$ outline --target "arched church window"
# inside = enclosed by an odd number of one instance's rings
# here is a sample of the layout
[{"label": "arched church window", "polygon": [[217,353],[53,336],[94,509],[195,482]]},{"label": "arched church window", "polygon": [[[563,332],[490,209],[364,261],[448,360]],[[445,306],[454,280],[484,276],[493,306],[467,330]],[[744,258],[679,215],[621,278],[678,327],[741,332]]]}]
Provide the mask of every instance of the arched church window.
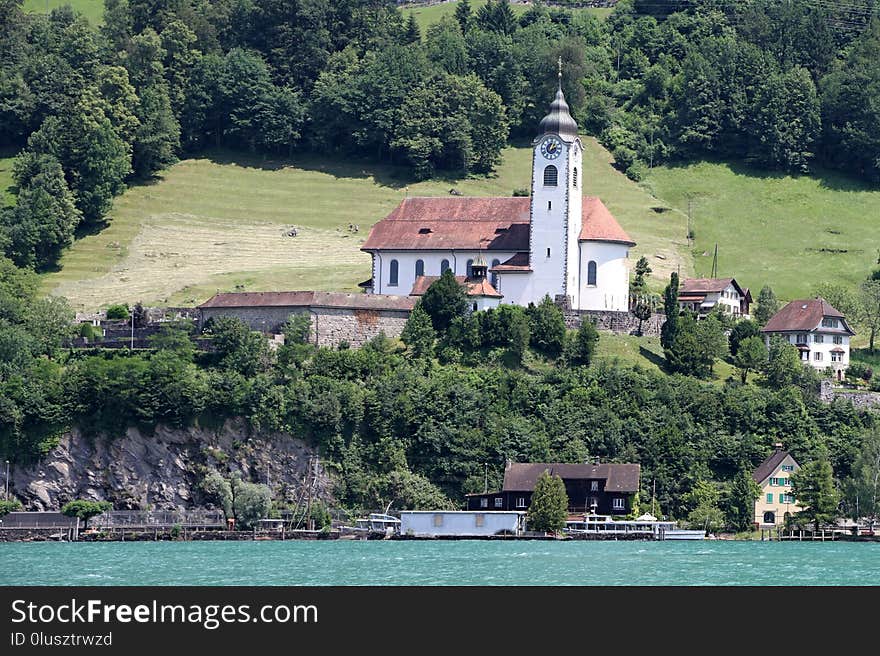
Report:
[{"label": "arched church window", "polygon": [[557,186],[558,182],[558,169],[553,165],[548,165],[544,170],[543,176],[543,180],[544,186]]},{"label": "arched church window", "polygon": [[578,170],[576,166],[573,170],[573,186],[576,187],[578,186]]},{"label": "arched church window", "polygon": [[448,269],[450,268],[449,261],[448,259],[443,259],[441,262],[440,271],[441,275]]},{"label": "arched church window", "polygon": [[587,269],[587,284],[593,286],[597,285],[597,263],[594,261],[589,261]]},{"label": "arched church window", "polygon": [[421,258],[415,261],[415,273],[416,277],[424,275],[424,262]]},{"label": "arched church window", "polygon": [[472,267],[473,263],[473,259],[468,259],[466,265],[466,277],[471,278],[473,274]]},{"label": "arched church window", "polygon": [[[491,283],[493,287],[497,289],[498,277],[498,273],[491,273]],[[496,258],[497,259],[493,259],[491,264],[492,268],[496,267],[496,266],[500,265],[500,260]]]},{"label": "arched church window", "polygon": [[397,260],[391,260],[389,266],[389,286],[398,286],[398,269],[399,265]]}]

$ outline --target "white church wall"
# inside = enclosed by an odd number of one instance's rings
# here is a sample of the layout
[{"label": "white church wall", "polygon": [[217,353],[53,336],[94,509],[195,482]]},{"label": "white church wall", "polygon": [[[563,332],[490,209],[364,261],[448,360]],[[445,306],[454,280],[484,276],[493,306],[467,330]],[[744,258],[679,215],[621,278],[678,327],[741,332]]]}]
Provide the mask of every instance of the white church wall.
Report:
[{"label": "white church wall", "polygon": [[[579,296],[573,300],[573,308],[584,310],[597,310],[628,311],[629,275],[627,263],[628,246],[607,242],[594,242],[586,241],[580,243],[580,283]],[[596,262],[596,285],[589,285],[589,264],[592,261]]]},{"label": "white church wall", "polygon": [[[480,251],[394,251],[387,250],[374,255],[373,293],[406,296],[410,294],[416,278],[416,262],[421,259],[424,264],[424,276],[441,276],[441,264],[444,259],[448,260],[450,267],[455,275],[467,275],[467,260],[476,260]],[[495,258],[503,262],[513,256],[516,252],[484,251],[481,256],[490,264]],[[390,284],[391,262],[397,260],[397,285]]]},{"label": "white church wall", "polygon": [[[546,292],[552,298],[564,292],[565,276],[564,272],[566,243],[565,218],[568,184],[569,144],[562,143],[561,152],[557,158],[550,160],[541,155],[541,145],[547,136],[535,145],[533,157],[531,236],[531,280],[525,297],[520,302],[525,305],[530,301],[537,302]],[[554,186],[544,184],[544,173],[546,168],[551,165],[556,167],[558,172],[558,183]]]}]

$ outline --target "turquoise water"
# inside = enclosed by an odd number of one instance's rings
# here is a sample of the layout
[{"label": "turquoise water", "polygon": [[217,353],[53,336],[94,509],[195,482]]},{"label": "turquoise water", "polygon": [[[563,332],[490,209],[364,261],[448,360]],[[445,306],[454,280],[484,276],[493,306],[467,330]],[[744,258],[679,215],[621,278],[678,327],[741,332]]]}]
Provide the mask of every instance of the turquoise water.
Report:
[{"label": "turquoise water", "polygon": [[717,541],[707,542],[496,542],[478,541],[432,542],[398,541],[257,542],[13,543],[0,544],[0,585],[463,585],[726,585],[880,585],[880,543],[798,543]]}]

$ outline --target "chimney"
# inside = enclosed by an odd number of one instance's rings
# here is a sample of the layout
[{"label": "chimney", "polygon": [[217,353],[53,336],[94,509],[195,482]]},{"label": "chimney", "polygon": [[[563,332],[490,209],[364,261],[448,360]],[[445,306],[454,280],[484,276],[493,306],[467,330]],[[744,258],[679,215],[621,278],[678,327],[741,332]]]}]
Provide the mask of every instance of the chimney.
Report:
[{"label": "chimney", "polygon": [[774,447],[776,451],[782,451],[783,449],[783,444],[780,442],[778,442],[774,444]]}]

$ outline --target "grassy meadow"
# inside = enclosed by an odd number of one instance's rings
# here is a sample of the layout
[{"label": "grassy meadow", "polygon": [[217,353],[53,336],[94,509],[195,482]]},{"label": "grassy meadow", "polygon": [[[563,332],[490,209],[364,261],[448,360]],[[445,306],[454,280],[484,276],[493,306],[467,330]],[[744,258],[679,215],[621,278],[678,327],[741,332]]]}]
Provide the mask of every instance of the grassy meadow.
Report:
[{"label": "grassy meadow", "polygon": [[46,13],[58,7],[66,5],[70,5],[77,11],[83,14],[93,24],[97,25],[103,22],[104,0],[24,0],[23,5],[24,11],[32,13]]},{"label": "grassy meadow", "polygon": [[793,176],[763,172],[728,163],[699,162],[680,166],[656,166],[642,185],[674,208],[677,214],[686,217],[690,200],[695,238],[692,251],[695,272],[699,275],[710,276],[715,245],[718,244],[718,276],[733,276],[742,284],[751,288],[755,299],[761,286],[769,284],[780,299],[788,300],[807,296],[821,282],[832,282],[855,287],[877,263],[880,246],[880,188],[830,172],[820,171],[813,175]]},{"label": "grassy meadow", "polygon": [[[407,19],[410,14],[414,15],[423,35],[427,28],[436,23],[446,16],[454,17],[457,1],[447,1],[428,5],[418,4],[403,5],[400,10]],[[604,20],[611,12],[612,8],[578,8],[570,10],[577,12],[586,11]],[[518,17],[530,8],[530,3],[522,3],[512,0],[511,7]],[[486,4],[486,0],[471,0],[472,11],[476,12],[482,5]]]},{"label": "grassy meadow", "polygon": [[[370,276],[370,258],[359,250],[372,225],[390,212],[406,195],[445,196],[453,186],[467,196],[510,196],[515,188],[529,186],[531,155],[530,146],[508,147],[494,176],[408,182],[403,169],[344,159],[339,162],[312,156],[277,161],[224,152],[183,161],[172,167],[151,184],[134,186],[115,200],[108,227],[98,233],[80,238],[63,256],[60,270],[43,275],[44,290],[67,297],[76,309],[99,308],[118,301],[188,305],[200,303],[218,291],[299,289],[356,290],[358,282]],[[651,209],[657,202],[609,165],[610,156],[594,139],[585,139],[584,184],[588,193],[600,196],[638,243],[633,255],[648,254],[660,282],[674,268],[687,269],[685,223],[674,211],[659,215]],[[286,236],[292,227],[298,228],[298,237]],[[349,232],[349,223],[359,225],[358,233]]]}]

